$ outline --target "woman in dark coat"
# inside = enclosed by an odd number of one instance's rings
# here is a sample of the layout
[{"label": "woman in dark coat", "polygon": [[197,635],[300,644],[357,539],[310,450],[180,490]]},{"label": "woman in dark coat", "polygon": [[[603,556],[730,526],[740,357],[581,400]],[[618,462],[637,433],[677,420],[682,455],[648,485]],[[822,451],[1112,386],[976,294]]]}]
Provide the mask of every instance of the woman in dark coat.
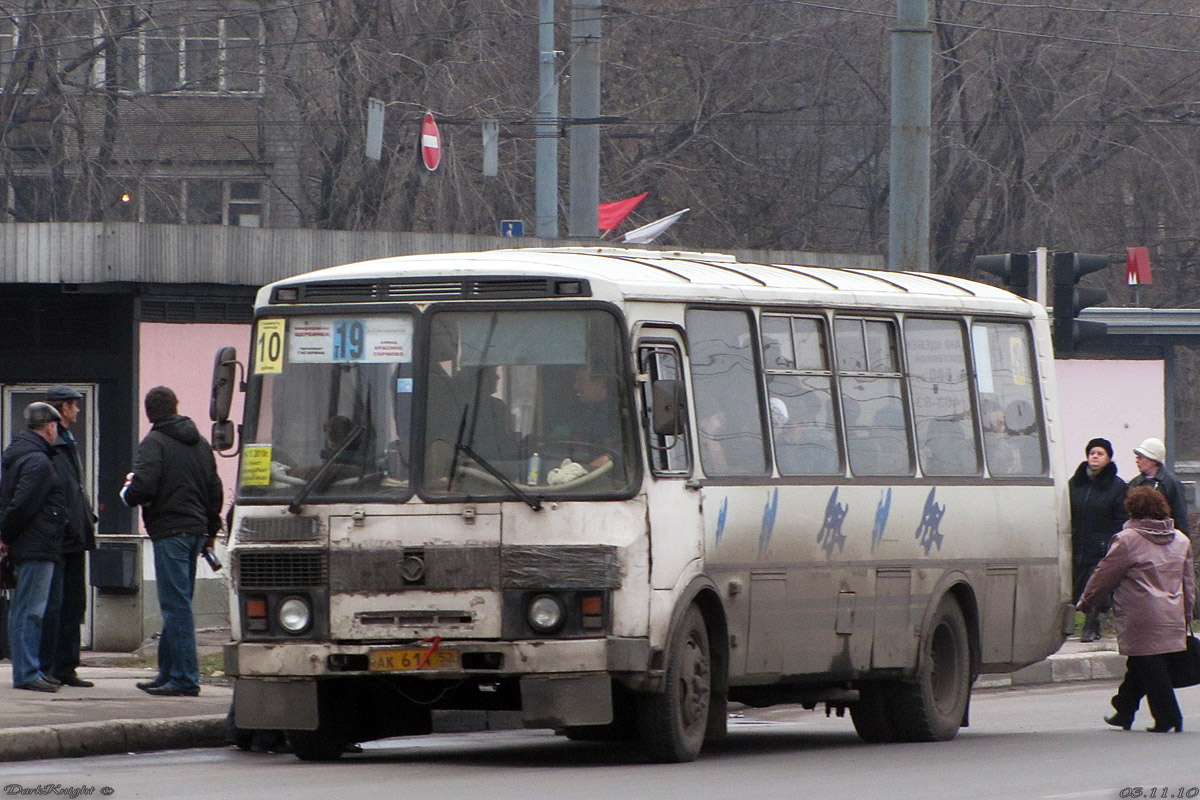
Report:
[{"label": "woman in dark coat", "polygon": [[[1104,556],[1111,537],[1119,531],[1128,517],[1124,505],[1127,488],[1125,481],[1117,476],[1117,466],[1112,460],[1112,445],[1106,438],[1096,438],[1089,441],[1085,450],[1086,460],[1082,462],[1069,482],[1071,515],[1073,562],[1073,600],[1077,603],[1092,571]],[[1085,621],[1080,641],[1091,642],[1101,638],[1100,613],[1104,608],[1090,613]]]},{"label": "woman in dark coat", "polygon": [[1156,725],[1146,730],[1154,732],[1182,731],[1182,717],[1169,676],[1168,654],[1184,650],[1195,596],[1195,582],[1190,540],[1174,528],[1166,498],[1150,487],[1139,487],[1129,490],[1125,504],[1130,518],[1113,540],[1105,557],[1096,567],[1083,592],[1077,608],[1086,613],[1095,610],[1111,592],[1119,649],[1127,658],[1127,672],[1112,702],[1116,713],[1104,719],[1108,724],[1129,730],[1143,695],[1147,698]]}]

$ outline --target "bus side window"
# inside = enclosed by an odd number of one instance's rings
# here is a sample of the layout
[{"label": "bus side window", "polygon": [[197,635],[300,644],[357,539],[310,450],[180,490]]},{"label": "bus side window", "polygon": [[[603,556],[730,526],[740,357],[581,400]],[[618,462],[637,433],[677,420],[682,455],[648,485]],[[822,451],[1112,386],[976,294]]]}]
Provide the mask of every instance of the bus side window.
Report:
[{"label": "bus side window", "polygon": [[897,355],[895,328],[891,320],[840,317],[835,320],[835,341],[842,406],[845,415],[848,453],[851,471],[858,475],[881,476],[902,476],[912,474],[913,462],[906,417],[903,385]]},{"label": "bus side window", "polygon": [[689,309],[686,316],[690,363],[701,464],[707,476],[762,475],[768,473],[766,456],[754,339],[751,333],[749,314],[745,312]]},{"label": "bus side window", "polygon": [[781,476],[841,475],[844,471],[838,438],[828,351],[823,320],[817,317],[764,314],[762,318],[763,361],[776,463]]},{"label": "bus side window", "polygon": [[653,408],[653,387],[656,381],[683,381],[680,353],[674,344],[644,344],[639,346],[639,371],[650,379],[641,384],[644,415],[644,429],[647,439],[650,465],[654,475],[673,476],[685,476],[691,473],[691,458],[687,428],[681,435],[673,436],[658,435],[654,433],[651,417]]},{"label": "bus side window", "polygon": [[972,343],[986,462],[990,475],[1002,477],[1027,477],[1044,475],[1047,470],[1042,416],[1039,412],[1040,402],[1036,392],[1036,376],[1028,327],[1022,323],[975,322],[972,326]]},{"label": "bus side window", "polygon": [[915,429],[922,472],[928,476],[976,476],[980,469],[979,450],[970,396],[968,364],[963,325],[959,320],[910,318],[904,323],[904,336],[908,367],[909,385],[915,420]]}]

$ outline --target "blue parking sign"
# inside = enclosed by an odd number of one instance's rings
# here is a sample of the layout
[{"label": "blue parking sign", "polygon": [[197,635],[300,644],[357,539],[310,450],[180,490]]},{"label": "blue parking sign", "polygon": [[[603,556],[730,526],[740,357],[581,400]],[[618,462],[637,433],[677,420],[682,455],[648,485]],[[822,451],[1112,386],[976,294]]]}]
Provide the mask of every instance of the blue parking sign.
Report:
[{"label": "blue parking sign", "polygon": [[502,220],[500,224],[500,235],[503,237],[524,237],[524,222],[521,220]]}]

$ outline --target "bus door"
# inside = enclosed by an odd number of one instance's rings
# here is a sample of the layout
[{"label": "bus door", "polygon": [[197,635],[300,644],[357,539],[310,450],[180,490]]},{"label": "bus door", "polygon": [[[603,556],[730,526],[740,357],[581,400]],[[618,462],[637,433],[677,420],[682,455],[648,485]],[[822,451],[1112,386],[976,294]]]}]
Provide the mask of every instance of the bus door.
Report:
[{"label": "bus door", "polygon": [[676,405],[679,415],[685,415],[690,404],[686,401],[682,338],[674,328],[646,326],[639,332],[636,357],[642,398],[643,432],[646,440],[650,479],[646,482],[651,554],[651,582],[654,589],[672,589],[688,564],[702,557],[702,523],[699,492],[688,483],[692,474],[693,452],[685,416],[678,417],[681,429],[678,433],[655,433],[654,403]]}]

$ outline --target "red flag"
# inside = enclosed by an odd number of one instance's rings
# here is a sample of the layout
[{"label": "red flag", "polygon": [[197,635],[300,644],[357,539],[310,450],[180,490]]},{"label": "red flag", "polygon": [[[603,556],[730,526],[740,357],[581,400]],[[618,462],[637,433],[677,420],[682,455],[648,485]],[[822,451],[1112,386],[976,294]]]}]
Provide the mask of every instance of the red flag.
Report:
[{"label": "red flag", "polygon": [[1128,247],[1127,252],[1127,284],[1132,285],[1143,285],[1152,284],[1152,279],[1148,249],[1147,247]]},{"label": "red flag", "polygon": [[623,200],[598,204],[598,229],[606,232],[615,229],[634,209],[648,195],[648,191]]}]

